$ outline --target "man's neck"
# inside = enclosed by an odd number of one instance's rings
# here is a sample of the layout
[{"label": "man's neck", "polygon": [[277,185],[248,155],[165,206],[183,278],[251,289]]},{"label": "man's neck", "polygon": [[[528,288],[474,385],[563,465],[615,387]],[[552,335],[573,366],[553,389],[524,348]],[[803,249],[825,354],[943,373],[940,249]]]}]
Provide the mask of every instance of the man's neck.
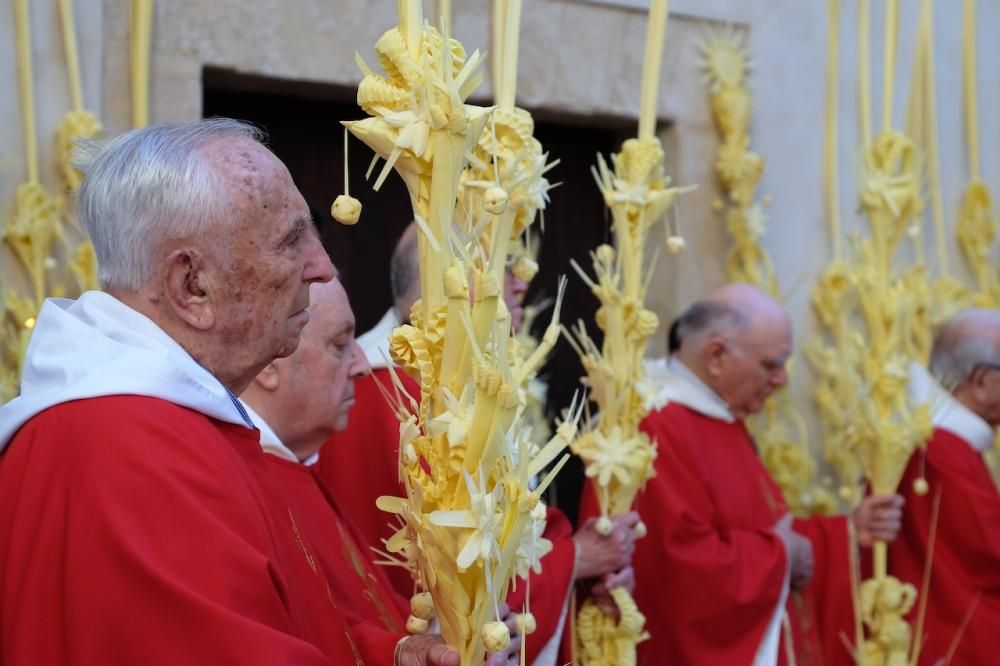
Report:
[{"label": "man's neck", "polygon": [[146,316],[179,345],[200,365],[215,377],[233,396],[239,396],[247,389],[260,368],[248,369],[241,373],[234,373],[228,370],[223,359],[228,356],[224,351],[221,355],[215,351],[216,344],[204,333],[200,333],[187,326],[179,318],[161,308],[162,299],[143,292],[132,292],[111,289],[107,292],[132,309]]},{"label": "man's neck", "polygon": [[728,422],[738,420],[729,408],[728,404],[679,357],[673,357],[668,362],[668,366],[674,375],[680,379],[686,389],[670,399],[714,418]]},{"label": "man's neck", "polygon": [[690,354],[684,354],[683,351],[679,351],[674,356],[676,360],[683,364],[686,370],[697,378],[704,386],[710,390],[717,396],[719,395],[714,385],[710,376],[696,357],[692,358]]}]

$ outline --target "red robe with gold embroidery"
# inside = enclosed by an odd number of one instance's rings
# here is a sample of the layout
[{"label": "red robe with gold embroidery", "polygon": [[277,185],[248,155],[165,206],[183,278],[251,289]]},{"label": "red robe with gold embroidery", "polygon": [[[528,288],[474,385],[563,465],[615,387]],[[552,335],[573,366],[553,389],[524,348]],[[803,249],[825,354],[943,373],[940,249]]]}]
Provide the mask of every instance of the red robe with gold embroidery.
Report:
[{"label": "red robe with gold embroidery", "polygon": [[0,662],[7,664],[81,665],[134,664],[285,664],[325,666],[363,663],[344,614],[331,603],[322,572],[313,567],[317,544],[298,529],[292,512],[274,502],[266,483],[267,463],[255,430],[219,421],[159,399],[133,396],[115,396],[63,402],[29,419],[0,456]]},{"label": "red robe with gold embroidery", "polygon": [[[648,528],[648,536],[637,541],[633,560],[637,583],[633,598],[646,617],[650,639],[638,645],[639,664],[753,664],[766,634],[782,630],[781,611],[788,565],[785,549],[772,528],[788,510],[780,492],[756,454],[753,443],[743,424],[711,418],[677,402],[649,414],[640,426],[658,446],[655,474],[637,500],[637,508]],[[813,542],[818,572],[805,596],[792,592],[787,602],[796,635],[812,647],[795,645],[798,664],[851,664],[849,653],[828,637],[851,626],[847,531],[844,518],[796,521],[794,528]],[[596,515],[596,503],[589,485],[582,517]],[[777,663],[787,663],[788,642],[777,646]],[[833,610],[818,616],[817,602]]]},{"label": "red robe with gold embroidery", "polygon": [[290,515],[294,517],[296,529],[309,536],[315,545],[313,556],[317,570],[322,572],[332,601],[352,622],[352,631],[367,665],[384,664],[391,666],[395,645],[406,634],[405,625],[410,603],[392,589],[380,567],[373,565],[370,550],[361,547],[357,534],[347,519],[339,514],[310,468],[274,455],[267,455],[268,476],[266,481],[273,496],[286,505]]},{"label": "red robe with gold embroidery", "polygon": [[[967,613],[973,610],[950,663],[965,666],[995,664],[1000,643],[1000,496],[980,453],[955,433],[938,427],[927,445],[925,462],[920,451],[911,458],[899,489],[906,501],[903,513],[903,525],[899,538],[889,546],[889,572],[922,590],[922,579],[928,548],[934,497],[940,493],[940,504],[924,633],[926,640],[922,649],[920,663],[930,665],[946,655]],[[922,470],[930,491],[921,497],[914,492],[913,485]],[[909,618],[915,628],[916,607]]]}]

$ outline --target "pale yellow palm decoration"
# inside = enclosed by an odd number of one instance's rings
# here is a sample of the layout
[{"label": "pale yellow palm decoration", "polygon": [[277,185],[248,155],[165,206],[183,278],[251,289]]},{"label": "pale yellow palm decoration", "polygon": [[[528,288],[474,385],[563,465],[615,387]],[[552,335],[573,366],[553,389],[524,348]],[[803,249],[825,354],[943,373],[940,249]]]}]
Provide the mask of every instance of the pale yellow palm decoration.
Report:
[{"label": "pale yellow palm decoration", "polygon": [[[754,284],[774,296],[780,296],[773,261],[760,242],[767,229],[767,216],[762,202],[755,199],[755,193],[764,169],[764,158],[750,151],[749,131],[752,112],[752,100],[747,78],[750,70],[749,53],[736,32],[712,33],[701,47],[703,66],[708,83],[711,110],[721,135],[721,143],[715,164],[716,172],[726,196],[726,202],[717,202],[718,207],[725,210],[726,229],[733,241],[726,257],[726,275],[729,280]],[[764,411],[750,420],[748,424],[761,451],[762,460],[774,477],[791,509],[799,515],[831,511],[834,503],[829,491],[815,483],[815,465],[811,458],[806,429],[785,390],[770,399]]]},{"label": "pale yellow palm decoration", "polygon": [[479,53],[467,56],[460,43],[423,24],[419,1],[400,1],[400,25],[384,33],[375,46],[383,74],[376,74],[358,59],[365,76],[358,90],[358,102],[371,117],[344,125],[387,162],[374,182],[377,189],[394,168],[407,186],[419,230],[419,261],[422,298],[413,306],[409,324],[394,330],[389,351],[397,365],[421,384],[420,406],[396,405],[401,421],[400,467],[406,498],[379,498],[378,506],[399,516],[401,527],[386,543],[385,561],[404,565],[414,574],[415,584],[431,594],[414,596],[408,626],[412,631],[426,630],[432,605],[446,641],[460,651],[463,665],[479,664],[486,652],[502,648],[510,638],[496,614],[513,575],[536,567],[546,548],[539,536],[544,529],[544,514],[538,499],[562,463],[557,464],[533,491],[529,480],[551,464],[574,437],[582,406],[574,406],[552,439],[532,455],[522,418],[525,388],[557,337],[561,292],[555,308],[554,320],[538,348],[526,356],[511,336],[510,317],[500,298],[508,245],[516,245],[545,200],[544,157],[531,136],[506,131],[521,117],[514,112],[491,123],[490,110],[464,103],[481,79]]},{"label": "pale yellow palm decoration", "polygon": [[[917,148],[909,136],[891,128],[899,0],[887,1],[882,120],[882,132],[873,136],[870,125],[867,2],[859,9],[862,152],[859,195],[860,208],[867,220],[867,234],[854,239],[849,252],[843,251],[839,237],[836,122],[836,82],[838,1],[830,0],[830,55],[827,76],[826,188],[828,215],[835,237],[835,259],[816,287],[812,303],[821,322],[828,328],[831,345],[815,344],[809,354],[821,377],[815,393],[824,422],[828,454],[841,475],[845,500],[857,501],[863,478],[875,494],[893,494],[913,451],[928,438],[932,430],[929,405],[914,403],[908,393],[909,365],[924,360],[928,350],[933,294],[948,290],[933,288],[921,262],[899,271],[894,260],[900,241],[908,235],[920,240],[919,216],[922,210]],[[912,605],[915,591],[888,574],[885,542],[874,543],[874,576],[856,588],[855,660],[868,666],[907,664],[915,660],[911,647],[912,632],[904,617]],[[928,3],[924,3],[921,26],[929,20]]]},{"label": "pale yellow palm decoration", "polygon": [[583,607],[578,615],[576,626],[577,641],[582,646],[577,655],[582,664],[613,664],[617,666],[633,666],[637,663],[635,650],[635,646],[650,636],[644,629],[645,617],[639,610],[631,596],[622,588],[615,588],[610,592],[619,610],[621,618],[618,622],[610,621],[596,605],[588,604]]},{"label": "pale yellow palm decoration", "polygon": [[40,307],[46,292],[46,273],[55,267],[55,261],[51,256],[52,246],[60,235],[60,223],[59,216],[51,198],[43,187],[37,182],[28,182],[18,188],[16,198],[16,210],[5,231],[5,240],[12,249],[29,275],[34,293],[36,307]]},{"label": "pale yellow palm decoration", "polygon": [[[607,532],[611,527],[610,517],[630,510],[639,491],[654,472],[655,444],[637,427],[648,411],[650,404],[643,360],[647,340],[657,330],[658,317],[644,305],[651,269],[647,255],[647,241],[650,228],[664,219],[682,193],[692,188],[674,187],[664,172],[664,150],[654,131],[659,68],[668,9],[665,0],[652,1],[647,36],[638,137],[626,140],[609,165],[600,155],[592,173],[611,214],[615,247],[603,244],[592,253],[593,278],[574,262],[573,267],[601,303],[594,320],[605,336],[599,348],[580,321],[568,337],[576,349],[586,372],[585,380],[598,407],[597,423],[573,443],[573,451],[582,458],[594,488],[601,514],[597,529]],[[589,666],[635,663],[637,644],[646,637],[643,618],[626,589],[612,590],[622,616],[621,624],[606,616],[588,599],[582,605],[576,619],[577,659]],[[675,224],[668,232],[668,248],[675,253],[684,247]],[[645,534],[642,522],[637,527],[637,535]]]},{"label": "pale yellow palm decoration", "polygon": [[32,298],[23,297],[14,292],[8,292],[6,299],[7,316],[3,324],[6,329],[4,337],[5,392],[11,393],[10,378],[19,376],[24,353],[38,311],[46,294],[47,274],[57,266],[51,254],[53,244],[60,234],[60,219],[52,198],[40,182],[35,121],[34,96],[28,4],[25,0],[17,0],[14,4],[19,86],[28,180],[17,189],[14,214],[5,224],[3,237],[29,277],[32,293]]},{"label": "pale yellow palm decoration", "polygon": [[[38,311],[46,297],[67,295],[63,269],[68,267],[57,258],[57,241],[62,241],[73,254],[68,266],[80,290],[97,287],[97,266],[92,245],[87,240],[72,250],[62,230],[63,218],[72,218],[71,212],[65,210],[65,196],[53,198],[42,183],[39,172],[35,117],[28,2],[17,0],[15,6],[19,88],[28,180],[17,189],[14,214],[4,223],[3,238],[27,275],[30,286],[30,297],[10,290],[5,295],[4,315],[0,324],[0,399],[7,399],[16,394],[24,355]],[[79,73],[71,0],[60,0],[65,49],[74,109],[67,114],[56,133],[58,166],[67,192],[79,186],[80,174],[69,164],[69,154],[76,139],[94,137],[101,127],[93,115],[82,109]]]}]

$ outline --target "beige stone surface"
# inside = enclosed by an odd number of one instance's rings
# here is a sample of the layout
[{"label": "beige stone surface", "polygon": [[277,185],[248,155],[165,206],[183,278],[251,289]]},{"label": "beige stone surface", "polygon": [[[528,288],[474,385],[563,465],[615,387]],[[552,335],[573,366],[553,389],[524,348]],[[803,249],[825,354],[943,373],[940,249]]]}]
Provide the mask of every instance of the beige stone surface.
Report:
[{"label": "beige stone surface", "polygon": [[[710,207],[718,192],[712,169],[717,142],[698,61],[697,44],[707,29],[729,21],[746,37],[755,60],[753,147],[768,159],[761,190],[774,196],[765,244],[774,259],[801,344],[816,332],[809,306],[810,287],[831,256],[823,213],[821,172],[826,24],[826,3],[795,0],[673,0],[658,110],[669,126],[664,133],[669,169],[678,184],[698,183],[699,190],[683,198],[677,213],[689,246],[680,258],[661,253],[650,301],[665,324],[682,305],[723,280],[722,262],[727,241],[721,218]],[[354,86],[359,80],[354,51],[374,65],[373,44],[396,19],[393,0],[156,0],[151,102],[152,121],[189,120],[201,116],[201,71],[206,65],[272,77]],[[524,4],[518,91],[520,104],[585,119],[633,121],[638,104],[645,25],[644,0],[526,0]],[[113,133],[130,127],[130,88],[128,70],[128,0],[76,0],[86,100]],[[954,3],[936,3],[938,95],[945,202],[949,225],[967,175],[960,101],[961,16]],[[31,1],[35,42],[39,135],[45,184],[57,186],[52,149],[52,132],[69,103],[55,1]],[[9,3],[0,12],[0,219],[11,214],[15,189],[25,176],[15,74],[12,24]],[[1000,4],[980,3],[979,55],[981,143],[984,176],[991,185],[1000,185],[1000,66],[1000,40],[989,39],[988,26],[1000,24]],[[857,68],[854,3],[843,3],[840,120],[842,202],[845,229],[856,228]],[[455,34],[471,49],[490,49],[490,3],[486,0],[455,1]],[[894,121],[902,123],[912,55],[917,3],[903,3]],[[810,412],[808,364],[800,361],[795,383],[800,404]],[[879,60],[883,18],[882,3],[872,3],[873,56]],[[13,285],[22,280],[7,251],[0,249],[0,280]],[[874,104],[881,102],[881,66],[872,67]],[[490,99],[489,71],[476,99]],[[949,244],[953,264],[965,278],[954,242]],[[656,336],[651,352],[662,349],[662,335]]]}]

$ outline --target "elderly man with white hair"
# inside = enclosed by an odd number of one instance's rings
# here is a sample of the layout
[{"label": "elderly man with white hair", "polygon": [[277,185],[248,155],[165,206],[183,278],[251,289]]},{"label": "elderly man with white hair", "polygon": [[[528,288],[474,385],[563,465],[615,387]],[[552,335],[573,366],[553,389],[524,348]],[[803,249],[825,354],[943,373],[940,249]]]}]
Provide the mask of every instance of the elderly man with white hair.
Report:
[{"label": "elderly man with white hair", "polygon": [[[913,453],[899,489],[908,502],[899,539],[889,547],[890,571],[921,589],[925,567],[932,559],[927,611],[920,664],[936,664],[954,650],[949,663],[974,666],[996,663],[996,649],[1000,635],[1000,495],[982,456],[994,445],[1000,417],[1000,310],[974,309],[959,313],[942,328],[933,344],[930,365],[931,376],[915,367],[910,386],[915,398],[931,402],[934,432],[925,449]],[[935,525],[934,504],[940,503]]]},{"label": "elderly man with white hair", "polygon": [[314,566],[315,541],[299,527],[286,504],[269,492],[267,468],[256,430],[236,397],[272,359],[293,353],[309,316],[310,285],[330,281],[334,271],[310,220],[308,207],[283,164],[261,142],[256,129],[235,121],[219,120],[132,130],[91,151],[78,199],[78,218],[95,244],[104,292],[87,292],[75,301],[50,298],[41,309],[25,361],[20,396],[0,409],[0,662],[7,664],[170,664],[285,664],[323,666],[359,663],[347,618],[330,602],[323,576]]}]

